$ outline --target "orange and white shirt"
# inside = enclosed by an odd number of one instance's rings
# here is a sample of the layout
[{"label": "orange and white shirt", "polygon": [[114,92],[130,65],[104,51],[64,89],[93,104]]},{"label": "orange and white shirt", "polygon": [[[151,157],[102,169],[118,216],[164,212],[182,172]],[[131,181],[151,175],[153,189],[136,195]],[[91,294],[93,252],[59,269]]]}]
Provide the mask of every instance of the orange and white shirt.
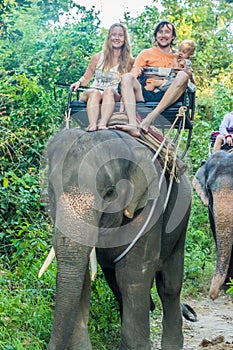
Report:
[{"label": "orange and white shirt", "polygon": [[[170,53],[165,53],[157,48],[158,47],[153,47],[151,48],[142,50],[139,54],[135,60],[134,65],[132,71],[137,77],[137,69],[140,68],[153,67],[172,68],[173,66],[173,55],[174,51],[171,49]],[[148,78],[147,80],[147,84],[149,84],[155,79],[151,78]]]}]

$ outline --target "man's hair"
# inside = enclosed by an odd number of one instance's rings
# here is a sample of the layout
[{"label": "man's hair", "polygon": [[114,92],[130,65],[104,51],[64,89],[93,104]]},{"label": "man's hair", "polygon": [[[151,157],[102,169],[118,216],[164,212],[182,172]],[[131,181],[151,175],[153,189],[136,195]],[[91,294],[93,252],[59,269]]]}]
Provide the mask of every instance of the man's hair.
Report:
[{"label": "man's hair", "polygon": [[176,32],[174,24],[168,21],[163,21],[159,23],[155,28],[153,34],[153,43],[156,43],[156,37],[159,30],[165,26],[171,26],[172,28],[172,34],[174,37],[174,38],[171,43],[171,45],[174,45],[173,41],[175,40],[176,36]]}]

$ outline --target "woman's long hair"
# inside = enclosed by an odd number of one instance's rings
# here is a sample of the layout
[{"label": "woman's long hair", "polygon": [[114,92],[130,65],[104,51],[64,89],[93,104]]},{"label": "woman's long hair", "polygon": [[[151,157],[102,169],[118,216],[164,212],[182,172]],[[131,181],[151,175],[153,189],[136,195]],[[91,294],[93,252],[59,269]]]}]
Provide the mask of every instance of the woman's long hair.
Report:
[{"label": "woman's long hair", "polygon": [[121,48],[121,54],[119,60],[118,72],[121,74],[125,73],[130,71],[132,67],[132,63],[131,48],[129,43],[128,34],[126,29],[124,25],[120,23],[115,23],[108,29],[108,34],[104,43],[103,48],[103,55],[104,53],[103,62],[103,70],[109,71],[113,66],[112,57],[112,47],[111,36],[112,32],[115,27],[120,27],[123,29],[124,35],[124,43],[122,47]]}]

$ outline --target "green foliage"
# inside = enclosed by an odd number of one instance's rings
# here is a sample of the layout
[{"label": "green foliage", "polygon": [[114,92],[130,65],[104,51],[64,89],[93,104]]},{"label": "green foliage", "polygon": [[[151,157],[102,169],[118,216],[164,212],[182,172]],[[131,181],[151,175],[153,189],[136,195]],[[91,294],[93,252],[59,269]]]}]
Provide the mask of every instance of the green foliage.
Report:
[{"label": "green foliage", "polygon": [[215,259],[215,246],[213,237],[209,227],[208,216],[208,212],[207,208],[200,209],[203,205],[195,193],[193,196],[192,211],[187,234],[185,252],[185,264],[184,287],[185,291],[184,294],[196,294],[202,292],[207,293],[209,285],[206,281],[210,281],[214,270],[213,262]]},{"label": "green foliage", "polygon": [[226,291],[226,293],[229,293],[233,298],[233,279],[231,278],[230,277],[230,282],[226,284],[230,285],[229,286],[229,287]]},{"label": "green foliage", "polygon": [[[1,265],[1,277],[0,282],[1,286],[0,314],[1,334],[0,349],[9,349],[14,350],[25,349],[30,350],[34,349],[41,350],[45,348],[48,341],[51,330],[51,326],[52,310],[54,302],[54,286],[55,282],[54,273],[48,272],[49,277],[42,280],[38,280],[37,275],[39,267],[35,262],[35,257],[30,262],[21,257],[21,261],[15,271],[10,272],[5,269],[3,273]],[[36,250],[36,246],[31,245],[30,254],[32,254],[32,249]],[[46,319],[46,324],[43,323]]]},{"label": "green foliage", "polygon": [[[71,0],[42,1],[4,0],[0,5],[0,114],[1,120],[0,161],[0,254],[1,258],[0,273],[1,277],[0,320],[0,349],[9,350],[41,350],[45,348],[50,336],[54,303],[56,263],[54,263],[39,281],[37,275],[43,261],[51,247],[52,225],[46,215],[44,199],[41,195],[40,166],[44,159],[43,152],[48,140],[63,124],[68,89],[57,89],[57,101],[53,95],[54,81],[73,82],[83,74],[92,55],[101,49],[106,33],[106,29],[100,28],[98,14],[92,9],[88,11]],[[152,45],[152,34],[155,26],[160,20],[167,19],[173,22],[177,28],[177,44],[185,38],[191,38],[196,42],[197,48],[193,63],[194,73],[197,85],[196,111],[193,136],[187,159],[191,180],[202,160],[208,157],[210,130],[217,129],[224,113],[233,109],[232,84],[233,86],[232,67],[233,36],[230,27],[233,16],[233,9],[231,1],[195,0],[162,0],[163,7],[147,6],[144,12],[136,18],[131,18],[130,13],[125,13],[125,22],[129,31],[134,57],[143,49]],[[184,295],[195,295],[208,289],[215,258],[215,250],[213,238],[210,232],[206,209],[194,192],[192,210],[185,250],[185,268]],[[89,327],[92,338],[93,349],[115,349],[118,345],[120,320],[116,302],[105,281],[103,276],[100,272],[98,278],[92,285],[91,310]],[[161,308],[155,287],[152,294],[160,314]],[[159,325],[155,322],[157,313],[152,315],[154,326],[153,332],[158,333]],[[232,281],[229,290],[232,294]]]},{"label": "green foliage", "polygon": [[[94,349],[102,350],[109,349],[117,349],[119,344],[120,332],[119,326],[120,324],[119,308],[114,296],[107,285],[103,275],[104,274],[99,271],[97,279],[92,283],[91,301],[90,320],[89,329],[92,336],[92,344]],[[104,312],[105,309],[108,312]]]}]

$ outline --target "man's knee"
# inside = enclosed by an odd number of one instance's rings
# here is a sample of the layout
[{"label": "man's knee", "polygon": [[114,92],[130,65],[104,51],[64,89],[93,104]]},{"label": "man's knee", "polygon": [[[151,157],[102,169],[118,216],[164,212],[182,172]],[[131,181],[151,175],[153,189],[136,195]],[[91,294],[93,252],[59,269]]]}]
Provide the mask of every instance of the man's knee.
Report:
[{"label": "man's knee", "polygon": [[188,74],[187,73],[183,71],[179,71],[177,74],[176,79],[175,77],[174,81],[177,85],[178,86],[182,87],[183,86],[187,86],[189,78]]},{"label": "man's knee", "polygon": [[101,99],[102,97],[101,92],[98,90],[92,89],[94,90],[91,90],[89,94],[89,98],[94,99]]},{"label": "man's knee", "polygon": [[129,84],[133,84],[132,83],[135,78],[133,74],[131,73],[126,73],[122,76],[121,81],[121,86],[128,86]]}]

